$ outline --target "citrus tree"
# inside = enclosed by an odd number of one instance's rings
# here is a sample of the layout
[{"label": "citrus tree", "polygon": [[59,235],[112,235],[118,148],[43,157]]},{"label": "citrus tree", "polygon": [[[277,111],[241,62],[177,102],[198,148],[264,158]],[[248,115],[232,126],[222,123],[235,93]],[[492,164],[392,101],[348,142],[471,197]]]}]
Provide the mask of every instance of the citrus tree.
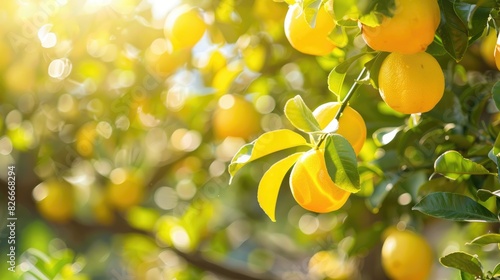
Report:
[{"label": "citrus tree", "polygon": [[493,0],[207,0],[7,1],[0,6],[0,73],[0,141],[2,194],[1,279],[468,279],[500,279],[500,36],[500,2]]}]

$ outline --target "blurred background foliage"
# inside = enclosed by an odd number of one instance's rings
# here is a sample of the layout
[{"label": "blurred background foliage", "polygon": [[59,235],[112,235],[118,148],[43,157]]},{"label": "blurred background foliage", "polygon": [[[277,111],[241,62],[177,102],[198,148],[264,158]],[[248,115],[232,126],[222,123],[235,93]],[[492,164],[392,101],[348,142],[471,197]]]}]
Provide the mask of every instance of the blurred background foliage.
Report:
[{"label": "blurred background foliage", "polygon": [[[469,151],[469,156],[484,156],[491,148],[499,128],[498,110],[490,102],[488,89],[499,77],[486,46],[489,37],[473,42],[460,64],[443,54],[438,58],[446,74],[447,90],[442,102],[421,120],[399,114],[388,108],[371,86],[362,85],[350,103],[365,119],[370,137],[359,156],[363,191],[351,198],[341,210],[326,214],[313,214],[297,206],[287,188],[283,186],[277,208],[277,223],[270,222],[256,202],[256,187],[262,174],[279,156],[270,156],[242,170],[230,186],[226,165],[241,146],[263,132],[292,127],[283,115],[284,103],[299,93],[310,108],[337,99],[328,89],[327,78],[332,67],[364,50],[365,46],[356,29],[346,31],[348,43],[324,58],[304,55],[292,49],[284,36],[283,21],[288,5],[268,0],[214,0],[190,1],[132,0],[78,1],[56,0],[7,0],[0,3],[0,166],[16,165],[17,243],[18,266],[16,273],[8,273],[5,260],[0,263],[1,279],[361,279],[385,279],[380,263],[381,233],[390,226],[424,227],[437,254],[463,248],[466,242],[489,230],[490,225],[476,223],[459,224],[423,217],[410,210],[419,195],[436,189],[463,188],[465,192],[476,184],[489,184],[498,189],[498,181],[478,178],[452,185],[444,178],[427,182],[434,160],[442,151],[458,147]],[[183,4],[194,5],[202,10],[207,29],[200,41],[192,48],[175,48],[164,32],[165,19],[174,8]],[[490,267],[499,258],[493,247],[473,251]],[[361,67],[372,57],[367,54],[353,66],[345,81],[352,81]],[[444,279],[457,272],[435,264],[435,279]],[[4,187],[7,174],[5,169],[0,174]],[[2,207],[2,230],[7,215]],[[460,103],[453,91],[461,92]]]}]

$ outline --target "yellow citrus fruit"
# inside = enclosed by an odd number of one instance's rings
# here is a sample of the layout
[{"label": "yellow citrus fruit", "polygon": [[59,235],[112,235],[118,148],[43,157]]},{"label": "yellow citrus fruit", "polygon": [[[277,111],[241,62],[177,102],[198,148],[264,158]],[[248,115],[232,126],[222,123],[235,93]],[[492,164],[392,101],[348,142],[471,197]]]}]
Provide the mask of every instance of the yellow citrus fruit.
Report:
[{"label": "yellow citrus fruit", "polygon": [[197,8],[186,5],[181,6],[176,8],[169,13],[165,22],[164,31],[166,38],[171,41],[175,49],[190,48],[197,44],[204,34],[207,29],[207,26],[200,12]]},{"label": "yellow citrus fruit", "polygon": [[494,51],[495,63],[498,70],[500,70],[500,35],[499,33]]},{"label": "yellow citrus fruit", "polygon": [[312,28],[306,20],[305,13],[300,5],[301,4],[294,4],[289,6],[284,23],[285,34],[292,47],[301,52],[306,54],[320,56],[330,53],[335,47],[334,43],[328,38],[330,32],[334,29],[335,25],[334,19],[326,10],[323,6],[320,8],[316,17],[315,26]]},{"label": "yellow citrus fruit", "polygon": [[428,243],[421,235],[407,230],[403,231],[394,230],[389,233],[383,244],[381,253],[383,269],[390,278],[397,280],[424,280],[428,279],[432,267],[433,259],[432,249]]},{"label": "yellow citrus fruit", "polygon": [[292,194],[298,204],[307,210],[318,213],[327,213],[338,209],[344,205],[351,193],[341,189],[331,180],[327,171],[324,156],[324,150],[320,149],[312,149],[301,156],[295,164],[292,169],[290,177],[290,186]]},{"label": "yellow citrus fruit", "polygon": [[484,61],[491,67],[495,67],[496,63],[495,62],[495,50],[497,38],[496,34],[494,30],[490,30],[488,34],[484,37],[481,40],[479,48],[480,54]]},{"label": "yellow citrus fruit", "polygon": [[[343,136],[352,146],[356,154],[359,154],[365,142],[367,133],[366,129],[366,125],[361,115],[351,107],[347,106],[344,110],[339,120],[337,133]],[[337,102],[330,102],[321,105],[314,110],[313,113],[319,124],[321,129],[326,128],[334,118],[341,106],[341,103]]]},{"label": "yellow citrus fruit", "polygon": [[97,136],[96,128],[96,124],[93,122],[88,122],[80,127],[76,134],[76,140],[75,145],[77,152],[81,155],[85,157],[90,157],[94,152],[95,141]]},{"label": "yellow citrus fruit", "polygon": [[355,274],[355,270],[354,263],[351,261],[342,259],[335,251],[319,251],[313,255],[309,261],[308,266],[308,273],[311,277],[311,279],[346,279],[356,279]]},{"label": "yellow citrus fruit", "polygon": [[252,103],[248,101],[243,97],[238,95],[226,94],[219,99],[217,108],[216,108],[212,119],[214,132],[217,138],[223,139],[229,136],[234,137],[238,137],[248,139],[260,131],[261,128],[260,123],[261,115],[257,111]]},{"label": "yellow citrus fruit", "polygon": [[392,18],[384,16],[379,26],[373,27],[362,25],[362,36],[367,45],[373,49],[379,51],[407,53],[406,54],[421,52],[426,50],[427,46],[431,44],[434,38],[435,32],[440,22],[440,9],[437,0],[396,0]]},{"label": "yellow citrus fruit", "polygon": [[114,207],[119,210],[126,210],[133,206],[134,206],[141,202],[143,198],[145,190],[144,187],[143,182],[139,176],[121,168],[117,168],[112,171],[110,175],[110,183],[107,187],[106,192],[106,196],[108,203]]},{"label": "yellow citrus fruit", "polygon": [[190,53],[189,49],[180,49],[178,50],[174,50],[172,51],[166,50],[160,54],[156,54],[149,50],[146,51],[145,58],[150,70],[154,73],[164,78],[167,77],[176,71],[181,67],[188,62],[190,57]]},{"label": "yellow citrus fruit", "polygon": [[33,190],[33,196],[36,202],[37,208],[40,214],[46,219],[54,222],[63,223],[68,222],[74,215],[74,193],[73,186],[66,181],[55,179],[49,179],[36,186]]},{"label": "yellow citrus fruit", "polygon": [[379,84],[379,91],[383,99],[392,109],[405,114],[420,113],[430,111],[439,102],[443,95],[445,84],[443,71],[435,58],[431,55],[424,52],[413,54],[407,54],[393,53],[389,54],[383,62],[380,68],[378,80]]}]

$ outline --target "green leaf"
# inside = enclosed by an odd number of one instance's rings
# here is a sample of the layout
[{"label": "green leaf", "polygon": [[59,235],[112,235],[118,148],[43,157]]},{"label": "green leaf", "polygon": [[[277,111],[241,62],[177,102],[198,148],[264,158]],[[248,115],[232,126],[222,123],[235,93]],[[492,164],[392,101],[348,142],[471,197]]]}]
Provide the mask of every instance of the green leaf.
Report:
[{"label": "green leaf", "polygon": [[370,82],[375,89],[378,89],[378,80],[379,72],[381,65],[385,59],[390,53],[388,52],[380,52],[371,60],[366,63],[365,66],[368,70],[370,79]]},{"label": "green leaf", "polygon": [[483,32],[487,26],[487,23],[491,8],[481,7],[476,5],[472,5],[473,8],[471,10],[469,16],[470,20],[469,21],[469,30],[470,28],[469,36],[470,34],[471,38],[469,41],[469,45],[476,40],[481,37]]},{"label": "green leaf", "polygon": [[437,31],[437,33],[442,40],[443,45],[446,50],[457,62],[461,60],[466,51],[468,47],[468,42],[469,38],[468,29],[465,23],[461,19],[457,13],[456,8],[456,1],[452,0],[440,0],[442,16],[441,17],[441,23]]},{"label": "green leaf", "polygon": [[483,273],[481,265],[479,261],[476,257],[471,255],[464,252],[454,252],[445,256],[440,258],[441,264],[447,267],[452,267],[473,275],[478,277],[482,277]]},{"label": "green leaf", "polygon": [[316,17],[318,13],[318,11],[321,6],[322,0],[304,0],[302,4],[302,7],[304,11],[306,20],[310,26],[314,28],[315,26],[316,21]]},{"label": "green leaf", "polygon": [[478,237],[477,237],[470,242],[466,243],[466,245],[481,245],[481,246],[490,244],[495,243],[500,243],[500,234],[496,233],[490,233],[482,235]]},{"label": "green leaf", "polygon": [[433,217],[455,221],[474,222],[500,222],[497,216],[486,208],[469,197],[453,193],[441,192],[435,192],[426,196],[411,209],[416,210]]},{"label": "green leaf", "polygon": [[341,1],[333,1],[333,8],[335,16],[338,19],[344,19],[344,17],[349,15],[356,14],[356,16],[359,12],[356,5],[358,1],[354,0],[345,0]]},{"label": "green leaf", "polygon": [[437,158],[434,164],[435,173],[439,173],[448,178],[454,180],[458,179],[461,175],[493,175],[485,167],[477,163],[463,157],[459,152],[455,151],[447,151]]},{"label": "green leaf", "polygon": [[275,222],[275,212],[276,204],[281,184],[285,175],[291,167],[298,159],[304,152],[300,152],[291,155],[279,161],[274,164],[266,171],[261,180],[258,187],[257,198],[259,205],[272,221]]},{"label": "green leaf", "polygon": [[489,190],[484,189],[480,189],[477,191],[477,195],[478,197],[481,201],[485,201],[492,197],[497,197],[499,200],[500,198],[500,190],[493,191],[493,192]]},{"label": "green leaf", "polygon": [[472,275],[463,271],[460,271],[460,274],[461,280],[475,280],[476,278]]},{"label": "green leaf", "polygon": [[349,38],[346,31],[344,26],[338,25],[337,24],[333,30],[332,30],[328,36],[328,37],[338,48],[342,48],[346,46],[349,42]]},{"label": "green leaf", "polygon": [[496,277],[500,276],[500,263],[498,263],[495,267],[492,273],[493,276]]},{"label": "green leaf", "polygon": [[383,202],[387,196],[399,179],[399,176],[393,176],[391,173],[390,175],[386,174],[387,178],[375,186],[373,194],[370,196],[367,203],[373,213],[377,213],[379,210]]},{"label": "green leaf", "polygon": [[273,153],[283,150],[295,147],[307,145],[306,139],[299,134],[293,131],[285,129],[281,129],[264,133],[254,141],[241,147],[239,151],[234,156],[228,168],[231,176],[230,183],[233,178],[238,170],[239,170],[248,163],[252,161]]},{"label": "green leaf", "polygon": [[491,91],[493,99],[498,110],[499,109],[500,111],[500,81],[499,81],[495,83],[492,88]]},{"label": "green leaf", "polygon": [[342,96],[342,89],[345,78],[350,67],[355,61],[367,54],[368,53],[363,53],[356,55],[347,59],[343,62],[334,67],[329,74],[328,79],[328,86],[329,90],[337,96],[339,101],[343,100],[344,96]]},{"label": "green leaf", "polygon": [[357,159],[354,150],[349,142],[343,137],[337,134],[327,135],[325,147],[325,161],[328,172],[333,182],[340,188],[351,193],[357,193],[360,189],[360,179],[357,167]]},{"label": "green leaf", "polygon": [[496,7],[497,3],[497,1],[495,0],[462,0],[462,2],[473,4],[474,4],[481,7],[493,8]]},{"label": "green leaf", "polygon": [[311,111],[304,102],[300,95],[297,95],[293,98],[289,99],[285,105],[284,112],[288,120],[298,129],[305,132],[312,132],[321,130],[319,124],[313,115]]},{"label": "green leaf", "polygon": [[373,133],[373,139],[376,145],[379,146],[383,146],[388,144],[393,140],[394,140],[397,135],[400,131],[404,129],[404,125],[399,127],[389,127],[381,128],[377,130]]}]

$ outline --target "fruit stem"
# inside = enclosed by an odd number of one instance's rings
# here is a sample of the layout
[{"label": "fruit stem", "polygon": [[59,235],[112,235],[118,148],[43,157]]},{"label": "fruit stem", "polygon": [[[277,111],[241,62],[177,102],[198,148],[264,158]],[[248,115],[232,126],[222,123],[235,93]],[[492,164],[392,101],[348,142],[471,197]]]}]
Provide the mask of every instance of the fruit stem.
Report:
[{"label": "fruit stem", "polygon": [[[341,103],[341,105],[334,118],[338,121],[341,117],[342,113],[347,106],[349,101],[352,97],[361,84],[361,80],[365,74],[368,68],[364,67],[363,67],[353,84],[344,98],[340,103]],[[328,134],[324,133],[320,138],[316,146],[316,149],[319,149],[320,146],[326,138]]]}]

